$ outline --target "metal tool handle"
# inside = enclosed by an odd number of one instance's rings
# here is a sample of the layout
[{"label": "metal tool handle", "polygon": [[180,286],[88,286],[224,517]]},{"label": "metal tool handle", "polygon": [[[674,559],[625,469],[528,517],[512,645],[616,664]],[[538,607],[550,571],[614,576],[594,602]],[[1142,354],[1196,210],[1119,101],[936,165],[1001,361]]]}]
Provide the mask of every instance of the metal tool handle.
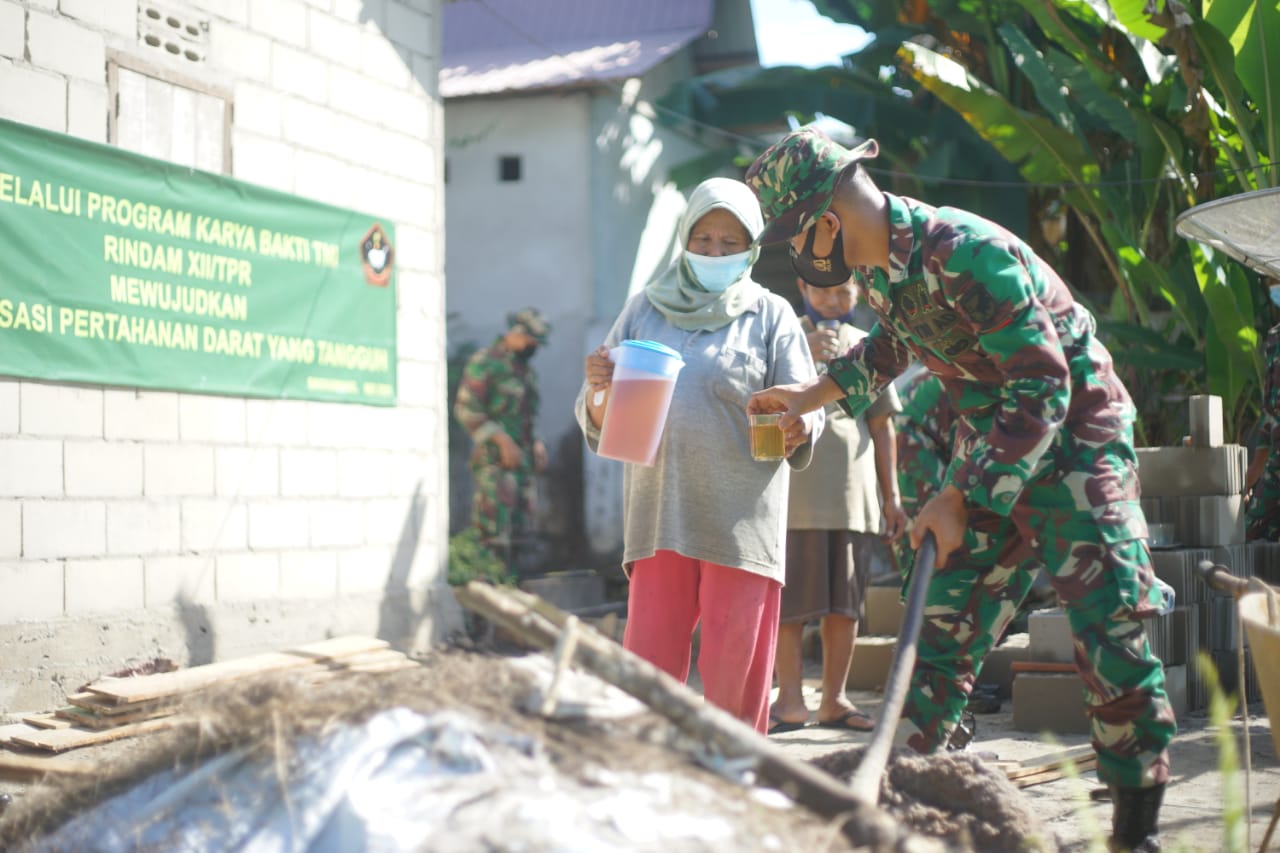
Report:
[{"label": "metal tool handle", "polygon": [[893,662],[886,683],[884,697],[874,731],[851,781],[851,786],[857,798],[875,805],[878,801],[881,778],[891,750],[915,664],[918,636],[923,620],[924,605],[937,556],[937,548],[933,533],[929,532],[925,535],[917,552],[909,584],[907,598]]},{"label": "metal tool handle", "polygon": [[1249,586],[1248,580],[1233,576],[1227,568],[1207,560],[1199,561],[1195,572],[1207,586],[1216,591],[1238,598],[1248,590]]}]

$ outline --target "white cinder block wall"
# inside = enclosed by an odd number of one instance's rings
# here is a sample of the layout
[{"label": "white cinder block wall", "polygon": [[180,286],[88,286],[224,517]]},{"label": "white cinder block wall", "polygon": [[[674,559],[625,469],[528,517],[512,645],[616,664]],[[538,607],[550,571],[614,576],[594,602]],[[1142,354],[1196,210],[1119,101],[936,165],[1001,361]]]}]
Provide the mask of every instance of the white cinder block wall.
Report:
[{"label": "white cinder block wall", "polygon": [[170,56],[140,40],[138,0],[0,0],[0,116],[103,143],[108,140],[108,62],[121,56],[229,93],[233,102],[229,152],[230,176],[305,197],[386,217],[395,223],[398,265],[398,406],[393,408],[209,396],[0,378],[0,713],[54,707],[68,691],[101,674],[162,655],[193,665],[346,633],[376,634],[403,649],[421,649],[457,625],[458,612],[444,580],[448,518],[444,342],[442,109],[436,90],[440,37],[440,0],[206,0],[158,3],[208,20],[207,54],[200,64]]}]

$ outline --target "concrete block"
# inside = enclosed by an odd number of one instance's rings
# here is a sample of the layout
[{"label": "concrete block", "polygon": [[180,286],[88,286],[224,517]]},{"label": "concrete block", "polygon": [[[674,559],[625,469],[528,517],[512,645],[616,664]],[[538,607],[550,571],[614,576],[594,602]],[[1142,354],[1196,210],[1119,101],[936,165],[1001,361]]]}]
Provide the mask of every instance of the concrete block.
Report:
[{"label": "concrete block", "polygon": [[1162,499],[1163,511],[1172,515],[1177,540],[1182,546],[1199,547],[1241,544],[1245,542],[1245,518],[1243,496],[1233,495],[1186,496]]},{"label": "concrete block", "polygon": [[145,495],[152,497],[179,496],[213,496],[215,488],[215,457],[214,448],[204,445],[182,444],[146,445],[143,457]]},{"label": "concrete block", "polygon": [[262,553],[222,554],[215,557],[216,589],[219,602],[250,601],[273,599],[279,596],[280,583],[278,554],[270,552]]},{"label": "concrete block", "polygon": [[225,20],[243,25],[248,24],[248,12],[249,0],[202,0],[201,7],[210,15]]},{"label": "concrete block", "polygon": [[[440,476],[440,464],[438,456],[421,453],[397,453],[392,456],[393,460],[391,490],[392,495],[399,497],[409,496],[421,492],[434,492]],[[442,449],[440,456],[446,456]]]},{"label": "concrete block", "polygon": [[246,549],[248,545],[248,512],[245,504],[229,499],[210,499],[194,498],[182,500],[180,506],[181,517],[180,534],[181,550],[185,552],[202,552]]},{"label": "concrete block", "polygon": [[306,438],[308,425],[306,403],[300,401],[251,399],[246,401],[247,433],[249,443],[255,445],[303,446],[307,444]]},{"label": "concrete block", "polygon": [[114,555],[149,555],[179,552],[181,539],[181,519],[180,506],[173,502],[158,503],[150,501],[112,501],[107,506],[107,521],[106,553]]},{"label": "concrete block", "polygon": [[178,397],[179,433],[182,442],[207,442],[219,444],[242,444],[246,442],[246,400],[235,398],[183,394]]},{"label": "concrete block", "polygon": [[138,0],[60,0],[60,11],[64,14],[104,30],[135,40],[138,33]]},{"label": "concrete block", "polygon": [[330,547],[335,548],[361,546],[366,542],[364,510],[363,503],[358,501],[312,501],[310,505],[310,521],[311,527],[310,540],[312,547]]},{"label": "concrete block", "polygon": [[1074,663],[1074,639],[1067,615],[1061,607],[1034,611],[1029,614],[1028,627],[1030,657],[1032,661]]},{"label": "concrete block", "polygon": [[57,501],[27,501],[23,507],[23,556],[30,559],[98,556],[106,551],[106,505],[99,501],[82,501],[61,500]]},{"label": "concrete block", "polygon": [[0,624],[49,620],[62,616],[64,612],[64,567],[61,561],[25,560],[21,562],[0,562]]},{"label": "concrete block", "polygon": [[295,182],[294,147],[280,141],[268,139],[233,127],[234,175],[238,179],[292,194]]},{"label": "concrete block", "polygon": [[570,612],[603,604],[606,600],[604,579],[596,573],[584,570],[552,573],[538,578],[530,578],[520,582],[520,588],[541,598],[562,610]]},{"label": "concrete block", "polygon": [[84,441],[70,440],[65,443],[64,455],[66,495],[74,497],[141,497],[143,493],[143,451],[140,445],[130,442]]},{"label": "concrete block", "polygon": [[268,138],[277,139],[281,137],[281,111],[283,99],[279,93],[262,85],[250,82],[241,82],[235,89],[235,122],[238,127],[252,131]]},{"label": "concrete block", "polygon": [[904,607],[900,599],[900,589],[896,585],[891,587],[887,586],[868,586],[864,601],[864,619],[859,628],[860,635],[880,635],[897,636],[902,622]]},{"label": "concrete block", "polygon": [[359,43],[360,35],[360,28],[348,22],[312,9],[308,16],[308,46],[311,53],[330,62],[331,75],[336,71],[333,65],[344,65],[350,67],[358,67],[360,61],[359,52],[351,50],[351,46]]},{"label": "concrete block", "polygon": [[215,559],[210,556],[157,556],[145,558],[143,562],[145,597],[144,606],[153,608],[175,605],[182,607],[201,607],[215,604]]},{"label": "concrete block", "polygon": [[1199,647],[1198,634],[1191,628],[1198,628],[1198,616],[1194,620],[1188,615],[1195,612],[1194,607],[1182,606],[1174,609],[1171,613],[1153,617],[1144,621],[1144,626],[1152,653],[1164,663],[1166,667],[1185,665],[1194,657],[1194,653]]},{"label": "concrete block", "polygon": [[[1138,470],[1143,498],[1191,495],[1238,495],[1243,491],[1244,475],[1247,464],[1247,449],[1240,445],[1224,445],[1217,447],[1173,447],[1137,448]],[[1172,519],[1159,518],[1158,522]]]},{"label": "concrete block", "polygon": [[170,392],[161,392],[107,389],[104,393],[104,436],[109,439],[131,439],[169,441],[178,440],[178,395]]},{"label": "concrete block", "polygon": [[427,512],[427,502],[423,500],[415,501],[403,498],[371,499],[364,502],[365,514],[365,543],[372,545],[397,545],[408,537],[419,536],[424,527],[430,522]]},{"label": "concrete block", "polygon": [[22,59],[24,55],[25,41],[25,11],[23,6],[13,3],[6,3],[0,6],[0,56],[15,59]]},{"label": "concrete block", "polygon": [[1063,734],[1088,734],[1091,730],[1089,719],[1085,714],[1085,686],[1079,675],[1072,673],[1024,673],[1017,674],[1013,682],[1013,729],[1024,732]]},{"label": "concrete block", "polygon": [[365,29],[361,35],[361,68],[364,73],[395,88],[403,88],[409,85],[411,78],[411,71],[403,56],[381,31]]},{"label": "concrete block", "polygon": [[1222,447],[1224,433],[1222,409],[1222,398],[1215,395],[1192,395],[1189,400],[1189,416],[1191,444],[1196,447]]},{"label": "concrete block", "polygon": [[332,551],[308,550],[283,552],[280,556],[281,596],[290,599],[321,599],[336,597],[338,590],[338,564],[337,553]]},{"label": "concrete block", "polygon": [[280,451],[281,494],[287,496],[326,497],[336,495],[338,490],[338,457],[336,451],[319,449],[286,449]]},{"label": "concrete block", "polygon": [[101,389],[23,381],[21,385],[21,431],[28,436],[77,436],[101,438],[104,434],[104,410],[103,393]]},{"label": "concrete block", "polygon": [[1176,716],[1184,715],[1190,710],[1188,688],[1188,671],[1185,665],[1170,666],[1166,664],[1164,668],[1165,682],[1165,689],[1174,712]]},{"label": "concrete block", "polygon": [[66,19],[38,13],[30,13],[27,19],[27,47],[32,65],[95,83],[103,83],[106,72],[105,42],[102,34]]},{"label": "concrete block", "polygon": [[144,605],[144,583],[143,560],[136,559],[121,559],[68,560],[65,567],[66,589],[66,614],[71,615],[114,612],[141,609]]},{"label": "concrete block", "polygon": [[277,496],[279,492],[279,454],[277,450],[265,447],[240,448],[236,447],[220,447],[215,449],[215,491],[218,496],[240,497],[251,496]]},{"label": "concrete block", "polygon": [[391,591],[387,590],[392,568],[394,553],[390,547],[367,546],[362,548],[343,551],[338,555],[338,581],[339,595],[351,593],[384,591],[400,593],[402,588]]},{"label": "concrete block", "polygon": [[[225,73],[235,74],[235,79],[250,79],[265,83],[270,79],[272,41],[262,34],[231,26],[213,26],[210,31],[209,62]],[[237,161],[241,153],[237,149],[236,156]]]},{"label": "concrete block", "polygon": [[309,519],[308,504],[298,501],[252,503],[249,507],[249,546],[253,550],[307,547],[309,539]]},{"label": "concrete block", "polygon": [[0,62],[0,107],[7,119],[57,132],[66,132],[66,83],[63,77],[48,72]]},{"label": "concrete block", "polygon": [[977,679],[979,684],[993,684],[999,686],[1001,698],[1008,698],[1011,694],[1014,677],[1012,666],[1015,661],[1030,661],[1030,642],[1028,633],[1020,633],[1007,636],[1004,641],[989,652],[983,663]]},{"label": "concrete block", "polygon": [[63,495],[63,451],[62,442],[53,440],[0,439],[0,497],[47,497]]},{"label": "concrete block", "polygon": [[881,691],[886,683],[896,650],[897,637],[862,636],[856,641],[847,684],[848,689]]},{"label": "concrete block", "polygon": [[21,502],[17,500],[0,500],[0,559],[16,558],[21,555],[22,536],[21,523]]},{"label": "concrete block", "polygon": [[308,30],[307,23],[308,10],[304,4],[298,0],[274,0],[270,3],[251,3],[249,9],[249,23],[252,30],[266,34],[275,40],[301,48],[305,48]]},{"label": "concrete block", "polygon": [[429,16],[393,0],[388,1],[385,8],[387,17],[385,30],[388,38],[404,47],[424,53],[433,42],[434,30]]},{"label": "concrete block", "polygon": [[0,435],[7,434],[17,434],[20,430],[20,381],[10,378],[0,378]]},{"label": "concrete block", "polygon": [[[328,96],[328,67],[325,62],[306,53],[277,43],[272,50],[272,69],[270,81],[272,88],[282,93],[291,94],[315,104],[324,104]],[[316,140],[317,144],[323,147],[327,144],[327,140]]]},{"label": "concrete block", "polygon": [[345,497],[383,497],[391,495],[391,454],[379,451],[342,450],[338,455],[338,494]]}]

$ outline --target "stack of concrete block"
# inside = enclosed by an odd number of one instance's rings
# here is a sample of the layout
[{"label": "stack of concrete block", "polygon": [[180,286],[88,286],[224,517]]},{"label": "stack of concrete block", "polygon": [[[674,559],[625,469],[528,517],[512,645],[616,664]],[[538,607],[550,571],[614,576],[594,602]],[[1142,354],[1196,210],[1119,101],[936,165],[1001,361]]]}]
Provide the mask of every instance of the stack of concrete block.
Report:
[{"label": "stack of concrete block", "polygon": [[1248,451],[1242,445],[1224,444],[1220,397],[1198,396],[1190,398],[1190,443],[1175,447],[1141,448],[1137,450],[1143,510],[1150,525],[1172,525],[1174,542],[1151,546],[1155,574],[1175,590],[1175,612],[1147,622],[1148,636],[1154,653],[1165,662],[1168,681],[1172,667],[1185,667],[1190,676],[1183,675],[1187,708],[1200,709],[1207,705],[1208,690],[1196,673],[1196,656],[1203,649],[1215,660],[1230,661],[1230,671],[1235,672],[1235,651],[1239,644],[1234,617],[1234,601],[1210,590],[1195,572],[1202,560],[1227,568],[1234,576],[1270,578],[1280,567],[1272,568],[1271,548],[1245,541],[1243,494]]}]

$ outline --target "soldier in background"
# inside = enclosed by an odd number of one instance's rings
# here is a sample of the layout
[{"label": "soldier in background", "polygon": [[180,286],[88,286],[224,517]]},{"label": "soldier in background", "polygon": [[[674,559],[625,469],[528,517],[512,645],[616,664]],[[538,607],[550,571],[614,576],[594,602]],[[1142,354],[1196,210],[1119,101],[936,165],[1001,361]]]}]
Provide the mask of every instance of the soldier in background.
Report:
[{"label": "soldier in background", "polygon": [[536,474],[544,470],[548,461],[545,445],[533,435],[539,400],[535,373],[529,363],[539,345],[546,341],[550,326],[536,309],[527,308],[508,316],[508,330],[496,338],[492,345],[473,354],[465,366],[454,404],[454,415],[474,443],[470,466],[475,485],[471,520],[483,543],[497,554],[507,559],[513,540],[532,531],[536,514]]}]

